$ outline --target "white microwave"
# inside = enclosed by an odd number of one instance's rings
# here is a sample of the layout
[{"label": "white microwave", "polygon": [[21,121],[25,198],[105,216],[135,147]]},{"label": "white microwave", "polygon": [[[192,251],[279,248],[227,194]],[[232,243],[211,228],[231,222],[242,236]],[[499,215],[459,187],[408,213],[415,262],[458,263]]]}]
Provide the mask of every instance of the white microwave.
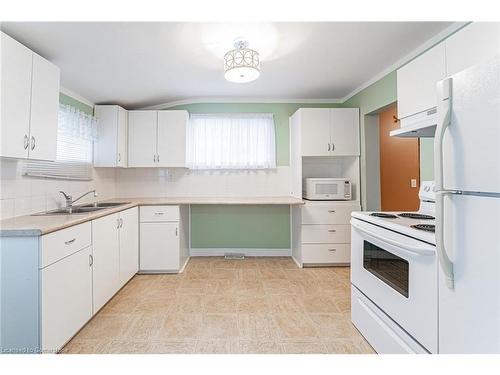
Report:
[{"label": "white microwave", "polygon": [[343,178],[306,178],[305,181],[303,191],[303,198],[310,200],[351,200],[352,192],[350,180]]}]

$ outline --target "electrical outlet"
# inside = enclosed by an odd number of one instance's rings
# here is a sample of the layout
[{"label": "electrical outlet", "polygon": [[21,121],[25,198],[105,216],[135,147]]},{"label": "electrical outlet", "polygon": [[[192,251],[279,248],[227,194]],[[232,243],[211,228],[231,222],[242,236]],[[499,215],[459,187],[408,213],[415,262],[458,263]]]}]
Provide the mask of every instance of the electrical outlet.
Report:
[{"label": "electrical outlet", "polygon": [[411,179],[411,188],[417,188],[417,180],[415,179]]}]

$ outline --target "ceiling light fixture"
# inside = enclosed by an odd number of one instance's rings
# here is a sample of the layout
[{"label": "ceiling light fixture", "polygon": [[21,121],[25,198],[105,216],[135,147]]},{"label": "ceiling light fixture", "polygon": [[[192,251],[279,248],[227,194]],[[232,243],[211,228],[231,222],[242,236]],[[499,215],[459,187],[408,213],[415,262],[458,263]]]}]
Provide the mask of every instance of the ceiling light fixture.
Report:
[{"label": "ceiling light fixture", "polygon": [[256,80],[260,75],[260,62],[259,53],[254,50],[247,48],[249,44],[246,40],[241,39],[237,39],[234,44],[235,49],[228,51],[224,56],[224,76],[227,81],[238,83],[247,83]]}]

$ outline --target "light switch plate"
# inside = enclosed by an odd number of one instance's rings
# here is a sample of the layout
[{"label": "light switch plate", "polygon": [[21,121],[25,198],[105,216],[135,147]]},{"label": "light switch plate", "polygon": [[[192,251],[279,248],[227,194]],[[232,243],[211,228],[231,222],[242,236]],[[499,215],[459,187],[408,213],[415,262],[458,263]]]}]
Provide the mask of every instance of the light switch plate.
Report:
[{"label": "light switch plate", "polygon": [[411,179],[411,188],[416,188],[417,186],[417,180],[415,179]]}]

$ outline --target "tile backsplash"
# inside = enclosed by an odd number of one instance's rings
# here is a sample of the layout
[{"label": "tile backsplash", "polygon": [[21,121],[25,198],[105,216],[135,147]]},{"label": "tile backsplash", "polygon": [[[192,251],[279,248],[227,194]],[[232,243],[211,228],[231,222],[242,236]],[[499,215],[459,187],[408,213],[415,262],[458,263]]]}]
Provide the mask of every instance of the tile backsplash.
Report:
[{"label": "tile backsplash", "polygon": [[[0,158],[0,218],[6,218],[34,213],[57,208],[64,205],[64,197],[59,193],[60,189],[76,197],[90,190],[96,189],[99,196],[97,199],[101,200],[115,197],[116,180],[115,176],[117,172],[113,169],[94,169],[93,177],[93,181],[80,181],[27,177],[22,174],[24,160],[6,159]],[[81,200],[81,203],[89,202],[95,199],[91,194]]]},{"label": "tile backsplash", "polygon": [[[96,189],[98,194],[98,201],[113,198],[142,197],[194,196],[276,196],[289,195],[291,186],[290,167],[279,167],[273,170],[221,171],[195,171],[178,168],[169,169],[155,168],[132,168],[128,169],[100,168],[94,168],[92,181],[78,181],[29,177],[22,174],[23,160],[4,159],[0,158],[0,219],[25,215],[57,208],[64,205],[64,197],[58,192],[62,190],[76,197],[90,190]],[[90,202],[94,200],[93,196],[89,195],[78,203]]]}]

